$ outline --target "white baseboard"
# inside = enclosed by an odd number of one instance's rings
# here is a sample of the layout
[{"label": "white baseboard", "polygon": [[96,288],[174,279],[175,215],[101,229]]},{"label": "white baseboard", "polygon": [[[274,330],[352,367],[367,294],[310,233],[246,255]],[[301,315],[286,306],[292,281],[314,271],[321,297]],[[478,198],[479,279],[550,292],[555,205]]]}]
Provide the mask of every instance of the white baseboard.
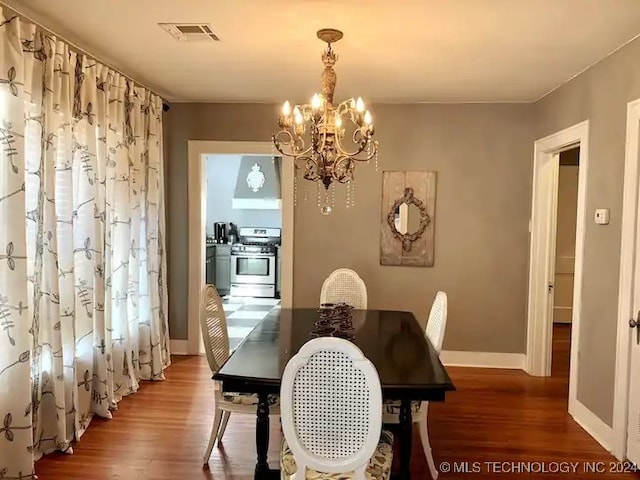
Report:
[{"label": "white baseboard", "polygon": [[170,353],[173,355],[188,355],[188,341],[186,340],[174,339],[170,339]]},{"label": "white baseboard", "polygon": [[478,352],[464,351],[445,351],[441,351],[440,358],[442,363],[446,366],[476,367],[485,368],[522,369],[524,369],[526,358],[526,354],[514,353]]},{"label": "white baseboard", "polygon": [[609,452],[613,452],[613,446],[614,430],[604,422],[583,404],[577,400],[569,401],[569,413],[580,426]]}]

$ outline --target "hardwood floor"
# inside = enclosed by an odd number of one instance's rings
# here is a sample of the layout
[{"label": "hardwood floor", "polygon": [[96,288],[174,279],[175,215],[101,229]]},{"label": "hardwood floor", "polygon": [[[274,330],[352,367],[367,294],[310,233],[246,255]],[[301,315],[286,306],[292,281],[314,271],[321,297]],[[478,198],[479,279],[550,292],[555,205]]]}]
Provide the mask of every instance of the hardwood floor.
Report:
[{"label": "hardwood floor", "polygon": [[551,376],[555,378],[561,378],[567,381],[567,396],[568,394],[568,384],[570,360],[571,336],[571,324],[554,324],[553,330],[552,359]]},{"label": "hardwood floor", "polygon": [[[534,470],[543,464],[550,470],[564,462],[567,468],[577,468],[571,478],[624,479],[639,478],[634,474],[609,474],[609,463],[616,460],[573,421],[567,412],[568,378],[568,328],[561,327],[554,333],[553,376],[549,378],[533,378],[520,371],[485,369],[448,368],[458,390],[448,395],[446,403],[432,403],[429,408],[429,429],[436,465],[446,462],[453,468],[466,469],[469,473],[441,473],[442,479],[464,479],[513,478],[519,475],[513,471],[529,464]],[[94,419],[86,434],[74,447],[74,455],[54,454],[37,461],[36,470],[41,480],[84,480],[121,479],[126,480],[251,479],[255,465],[254,418],[232,415],[226,432],[223,446],[214,448],[210,461],[210,470],[203,470],[201,461],[213,420],[212,397],[213,387],[204,357],[174,357],[165,382],[145,383],[138,393],[122,400],[112,420]],[[412,477],[419,480],[428,479],[429,475],[418,435],[414,432],[412,459]],[[272,421],[269,458],[272,466],[277,467],[280,436],[276,421]],[[587,461],[603,468],[605,473],[584,474]],[[556,478],[567,475],[550,473],[540,474],[530,473],[525,478]],[[510,462],[492,464],[485,462]]]}]

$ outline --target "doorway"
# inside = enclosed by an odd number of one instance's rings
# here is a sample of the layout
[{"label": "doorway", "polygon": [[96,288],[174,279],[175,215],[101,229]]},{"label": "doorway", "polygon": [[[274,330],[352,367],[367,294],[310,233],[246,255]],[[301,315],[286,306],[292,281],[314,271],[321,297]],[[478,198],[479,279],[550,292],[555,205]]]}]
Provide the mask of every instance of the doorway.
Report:
[{"label": "doorway", "polygon": [[[589,431],[590,418],[584,418],[590,412],[577,400],[578,357],[584,240],[586,221],[586,183],[588,164],[588,149],[589,123],[586,121],[536,141],[534,145],[534,163],[533,176],[529,281],[527,327],[527,353],[526,372],[536,376],[551,376],[554,320],[557,320],[558,330],[564,329],[570,348],[568,373],[569,377],[568,409],[573,418]],[[563,243],[562,248],[558,248],[558,229],[559,221],[566,223],[565,212],[557,210],[561,202],[560,187],[561,157],[564,163],[577,163],[577,184],[575,200],[575,228],[562,233]],[[565,277],[561,280],[563,292],[557,293],[558,281],[556,277],[556,270]],[[569,161],[573,154],[578,160]],[[571,323],[560,323],[567,320],[567,314]],[[569,210],[569,205],[561,204]]]},{"label": "doorway", "polygon": [[571,325],[572,321],[575,259],[575,251],[579,171],[579,158],[580,146],[559,152],[559,163],[556,224],[556,239],[553,290],[552,341],[551,376],[568,380],[569,374],[571,343]]},{"label": "doorway", "polygon": [[269,155],[246,155],[213,154],[205,156],[207,205],[206,210],[206,283],[214,285],[221,297],[226,319],[230,350],[233,351],[260,322],[273,311],[280,308],[282,251],[281,246],[282,222],[282,158]]},{"label": "doorway", "polygon": [[[268,142],[240,142],[188,141],[188,155],[189,255],[189,267],[188,328],[187,353],[196,355],[202,352],[202,341],[199,324],[200,294],[207,279],[207,235],[216,237],[215,226],[208,226],[214,219],[207,220],[207,189],[206,162],[208,157],[213,156],[231,155],[258,158],[269,158],[269,163],[273,158],[272,144]],[[279,172],[281,187],[281,203],[280,260],[277,270],[281,273],[278,279],[280,295],[279,303],[285,308],[291,308],[293,301],[293,240],[294,204],[293,200],[294,184],[294,162],[283,162]],[[246,206],[247,199],[245,194],[233,199],[237,204]]]}]

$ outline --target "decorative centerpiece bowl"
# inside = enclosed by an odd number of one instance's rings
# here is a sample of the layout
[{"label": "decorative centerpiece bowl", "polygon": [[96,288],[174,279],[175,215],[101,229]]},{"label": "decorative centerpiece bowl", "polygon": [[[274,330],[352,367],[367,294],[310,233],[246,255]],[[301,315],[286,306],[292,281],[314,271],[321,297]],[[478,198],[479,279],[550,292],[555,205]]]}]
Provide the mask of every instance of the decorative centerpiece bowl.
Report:
[{"label": "decorative centerpiece bowl", "polygon": [[354,335],[353,319],[351,311],[353,307],[345,303],[322,303],[318,311],[320,314],[318,319],[315,323],[315,327],[311,335],[315,337],[322,336],[333,336],[352,340]]}]

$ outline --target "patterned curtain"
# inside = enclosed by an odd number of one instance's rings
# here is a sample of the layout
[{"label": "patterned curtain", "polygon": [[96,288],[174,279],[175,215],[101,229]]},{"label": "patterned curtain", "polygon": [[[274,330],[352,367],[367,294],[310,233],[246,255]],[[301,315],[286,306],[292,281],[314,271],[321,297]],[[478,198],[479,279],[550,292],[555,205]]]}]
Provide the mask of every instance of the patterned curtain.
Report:
[{"label": "patterned curtain", "polygon": [[33,25],[0,10],[0,479],[33,478],[35,459],[56,449],[71,453],[70,443],[82,436],[93,414],[109,419],[117,401],[138,389],[140,380],[161,380],[169,363],[164,228],[161,99],[96,61],[70,51],[68,45]]}]

